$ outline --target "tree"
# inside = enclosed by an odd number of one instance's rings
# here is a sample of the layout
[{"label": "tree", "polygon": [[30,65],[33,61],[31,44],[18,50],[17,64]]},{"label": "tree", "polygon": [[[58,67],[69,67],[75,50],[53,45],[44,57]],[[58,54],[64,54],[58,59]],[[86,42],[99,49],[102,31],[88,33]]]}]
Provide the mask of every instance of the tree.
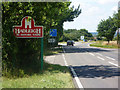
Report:
[{"label": "tree", "polygon": [[[12,27],[15,25],[21,25],[21,21],[24,16],[31,16],[35,21],[35,25],[43,25],[44,27],[44,48],[48,48],[49,45],[48,45],[49,31],[52,28],[56,28],[59,34],[58,33],[57,39],[59,39],[63,34],[63,23],[66,21],[70,21],[74,20],[74,18],[78,17],[78,16],[81,12],[80,7],[76,8],[78,9],[73,10],[73,8],[69,8],[70,2],[56,2],[58,3],[52,2],[3,2],[2,5],[2,25],[3,29],[2,34],[2,46],[3,50],[2,57],[2,64],[4,73],[3,74],[4,76],[7,75],[8,71],[12,73],[10,74],[14,74],[14,70],[16,73],[16,70],[24,70],[26,73],[30,71],[38,72],[40,68],[40,43],[41,43],[40,39],[36,38],[22,39],[15,38],[14,34],[13,36]],[[20,75],[18,71],[17,75]]]},{"label": "tree", "polygon": [[85,36],[85,39],[89,40],[92,39],[93,35],[92,37],[92,34],[87,31],[89,30],[83,29],[78,30],[76,29],[67,29],[69,30],[64,30],[64,37],[65,41],[73,39],[72,40],[78,41],[79,40],[81,36]]},{"label": "tree", "polygon": [[117,27],[115,25],[114,19],[110,17],[109,18],[105,20],[101,20],[101,21],[98,25],[98,30],[97,30],[99,38],[100,37],[106,37],[106,38],[109,44],[109,41],[113,41],[112,40],[117,29]]}]

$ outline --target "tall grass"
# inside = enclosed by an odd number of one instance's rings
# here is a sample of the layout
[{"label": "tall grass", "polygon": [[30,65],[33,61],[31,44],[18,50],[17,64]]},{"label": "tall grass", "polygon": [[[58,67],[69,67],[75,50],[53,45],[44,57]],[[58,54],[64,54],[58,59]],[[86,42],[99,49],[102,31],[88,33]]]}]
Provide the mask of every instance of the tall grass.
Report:
[{"label": "tall grass", "polygon": [[110,41],[109,43],[106,41],[97,41],[94,43],[89,45],[92,46],[105,48],[119,48],[120,45],[117,44],[117,41]]},{"label": "tall grass", "polygon": [[44,63],[44,71],[38,74],[33,74],[33,75],[21,78],[12,79],[4,77],[3,80],[2,87],[5,88],[74,88],[74,86],[72,82],[72,78],[69,72],[69,69],[65,66],[55,65]]}]

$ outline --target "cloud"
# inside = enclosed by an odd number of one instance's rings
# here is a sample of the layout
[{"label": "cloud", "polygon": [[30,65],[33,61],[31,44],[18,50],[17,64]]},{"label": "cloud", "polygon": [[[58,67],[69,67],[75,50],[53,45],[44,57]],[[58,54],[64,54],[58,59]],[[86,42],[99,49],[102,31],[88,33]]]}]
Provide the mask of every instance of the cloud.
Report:
[{"label": "cloud", "polygon": [[96,0],[99,4],[103,4],[114,3],[118,2],[120,0]]},{"label": "cloud", "polygon": [[80,3],[80,8],[82,9],[82,13],[78,16],[80,17],[75,18],[73,22],[66,22],[64,23],[64,27],[65,29],[74,28],[78,29],[83,28],[89,29],[87,30],[90,31],[88,32],[95,31],[97,30],[97,26],[101,20],[102,19],[106,19],[110,16],[112,16],[114,11],[117,11],[118,3],[119,0],[70,0],[72,1],[71,5],[72,3],[71,7],[72,6],[74,5],[76,9]]},{"label": "cloud", "polygon": [[86,15],[95,15],[99,13],[100,9],[99,7],[93,6],[94,7],[88,8],[87,12],[86,10]]},{"label": "cloud", "polygon": [[112,11],[117,11],[118,7],[116,6],[115,5],[112,9]]}]

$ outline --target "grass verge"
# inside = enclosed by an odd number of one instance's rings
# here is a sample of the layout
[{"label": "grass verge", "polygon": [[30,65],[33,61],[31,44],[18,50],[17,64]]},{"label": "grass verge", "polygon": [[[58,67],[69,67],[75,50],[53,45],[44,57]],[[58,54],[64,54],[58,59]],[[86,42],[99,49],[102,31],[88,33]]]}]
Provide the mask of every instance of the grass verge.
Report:
[{"label": "grass verge", "polygon": [[113,44],[109,43],[111,44],[104,44],[104,42],[102,41],[98,41],[92,44],[89,45],[91,46],[104,48],[116,48],[114,49],[120,48],[120,47],[117,46],[119,45]]},{"label": "grass verge", "polygon": [[[37,73],[38,74],[34,74],[30,76],[31,75],[21,78],[14,78],[16,79],[12,78],[11,79],[9,78],[3,77],[2,88],[74,88],[73,81],[72,83],[72,78],[69,71],[68,67],[64,66],[57,65],[45,63],[44,61],[44,68],[43,72]],[[57,53],[61,51],[63,49],[59,48],[57,48],[53,51],[51,51],[52,52],[57,52]],[[50,53],[50,50],[49,52],[46,52],[46,55],[49,55]]]},{"label": "grass verge", "polygon": [[72,82],[72,78],[67,67],[65,67],[58,65],[50,65],[48,69],[42,74],[35,74],[31,76],[23,78],[12,79],[4,78],[3,77],[3,82],[2,84],[3,88],[74,88],[74,86]]}]

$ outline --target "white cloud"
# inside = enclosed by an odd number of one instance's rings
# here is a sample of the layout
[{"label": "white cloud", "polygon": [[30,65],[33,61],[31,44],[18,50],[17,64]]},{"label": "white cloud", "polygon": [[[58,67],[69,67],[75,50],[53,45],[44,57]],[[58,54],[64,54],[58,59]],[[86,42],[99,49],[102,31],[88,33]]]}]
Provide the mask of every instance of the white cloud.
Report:
[{"label": "white cloud", "polygon": [[94,6],[90,8],[87,8],[89,9],[85,12],[86,14],[87,15],[95,15],[99,13],[100,9],[99,7],[94,7]]},{"label": "white cloud", "polygon": [[114,3],[118,2],[120,0],[96,0],[99,4],[103,4]]},{"label": "white cloud", "polygon": [[112,9],[112,11],[117,11],[118,7],[116,6],[115,5]]},{"label": "white cloud", "polygon": [[76,9],[80,3],[80,8],[82,9],[82,13],[78,16],[80,17],[75,18],[73,22],[66,22],[64,23],[64,27],[65,29],[74,28],[78,29],[83,28],[89,29],[87,30],[90,31],[95,31],[97,30],[97,26],[101,20],[102,19],[106,19],[110,16],[112,16],[114,11],[117,11],[117,5],[119,0],[70,0],[72,1],[72,5],[70,6],[74,5]]}]

